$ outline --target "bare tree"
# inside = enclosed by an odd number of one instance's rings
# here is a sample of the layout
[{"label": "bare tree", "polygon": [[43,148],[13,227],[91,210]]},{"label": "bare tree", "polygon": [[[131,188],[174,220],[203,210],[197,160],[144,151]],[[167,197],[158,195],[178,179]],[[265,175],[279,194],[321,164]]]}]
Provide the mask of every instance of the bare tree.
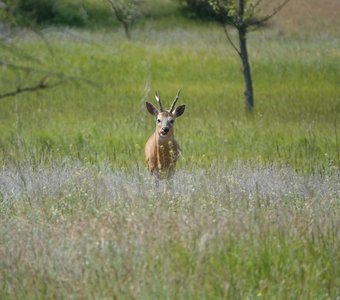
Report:
[{"label": "bare tree", "polygon": [[[91,85],[95,87],[99,86],[98,84],[90,80],[83,78],[75,76],[68,75],[61,73],[33,67],[29,67],[5,61],[0,60],[0,65],[4,69],[8,69],[13,70],[16,74],[16,78],[11,83],[12,88],[8,88],[5,92],[0,92],[0,99],[15,96],[22,93],[35,92],[40,90],[52,88],[60,85],[67,82],[83,83]],[[26,82],[24,79],[28,77],[33,74],[36,79],[30,82]],[[22,73],[25,76],[21,76]]]},{"label": "bare tree", "polygon": [[141,12],[139,8],[142,2],[142,0],[107,0],[111,7],[118,21],[123,25],[126,37],[129,39],[131,39],[130,27],[137,18],[141,16]]},{"label": "bare tree", "polygon": [[[210,5],[218,12],[224,11],[227,12],[227,16],[220,21],[223,27],[226,37],[239,56],[242,64],[242,71],[244,82],[244,95],[246,111],[251,112],[254,106],[254,96],[252,79],[247,46],[247,35],[250,30],[258,28],[264,25],[284,7],[290,0],[278,0],[275,5],[269,8],[269,4],[262,0],[209,0]],[[229,35],[227,27],[229,25],[237,29],[238,37],[238,46],[233,41]],[[264,10],[268,12],[263,14],[259,11]]]},{"label": "bare tree", "polygon": [[[16,96],[23,93],[35,92],[41,90],[53,88],[67,82],[81,82],[95,86],[99,85],[87,79],[62,73],[48,68],[41,67],[41,61],[39,58],[24,50],[15,43],[15,36],[12,32],[11,27],[4,23],[0,23],[0,74],[2,81],[0,92],[0,99]],[[50,46],[48,40],[38,31],[32,29],[31,32],[37,35],[44,43],[48,52],[53,56],[53,50]],[[2,1],[0,0],[0,8],[6,8]],[[9,18],[13,17],[8,12],[4,16]]]},{"label": "bare tree", "polygon": [[[1,71],[0,75],[4,78],[14,78],[7,80],[7,84],[2,85],[4,91],[0,91],[0,99],[15,96],[22,93],[33,92],[54,87],[64,82],[67,79],[61,74],[57,74],[49,71],[36,69],[31,67],[28,67],[26,63],[31,61],[38,65],[38,60],[33,56],[15,45],[11,28],[16,26],[15,16],[11,10],[11,2],[6,3],[6,2],[0,0],[1,19],[0,26],[0,51],[1,57],[0,61]],[[51,51],[47,42],[43,36],[38,32],[32,29],[45,43],[49,51]],[[13,77],[8,76],[7,71],[12,73]],[[29,77],[34,78],[30,80],[24,80]],[[18,61],[22,62],[22,66],[19,62]]]}]

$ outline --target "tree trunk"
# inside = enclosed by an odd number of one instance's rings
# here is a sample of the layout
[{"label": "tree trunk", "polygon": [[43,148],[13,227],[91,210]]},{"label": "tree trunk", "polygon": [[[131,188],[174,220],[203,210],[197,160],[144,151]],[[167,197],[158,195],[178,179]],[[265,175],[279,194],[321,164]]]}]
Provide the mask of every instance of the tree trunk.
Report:
[{"label": "tree trunk", "polygon": [[240,53],[242,65],[242,71],[244,82],[244,91],[245,103],[245,107],[248,112],[252,111],[254,104],[253,94],[253,90],[251,74],[250,66],[248,57],[246,35],[247,32],[245,27],[241,26],[238,30],[239,40],[240,49]]},{"label": "tree trunk", "polygon": [[123,21],[122,24],[123,22],[124,30],[125,34],[128,40],[131,40],[131,38],[129,24],[128,22]]},{"label": "tree trunk", "polygon": [[254,105],[253,94],[253,90],[252,83],[250,66],[248,58],[247,45],[246,34],[247,36],[247,25],[244,20],[244,0],[238,0],[238,13],[239,23],[236,27],[238,31],[239,39],[240,52],[239,54],[241,58],[242,66],[242,72],[244,80],[244,87],[245,107],[248,112],[252,111]]}]

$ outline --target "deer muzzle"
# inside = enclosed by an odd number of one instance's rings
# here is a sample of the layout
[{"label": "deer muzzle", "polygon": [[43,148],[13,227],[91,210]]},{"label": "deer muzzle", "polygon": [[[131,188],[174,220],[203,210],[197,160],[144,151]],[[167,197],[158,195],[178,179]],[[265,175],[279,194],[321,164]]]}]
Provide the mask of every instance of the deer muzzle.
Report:
[{"label": "deer muzzle", "polygon": [[166,136],[168,133],[169,132],[169,128],[167,127],[162,127],[159,133],[161,137],[162,136]]}]

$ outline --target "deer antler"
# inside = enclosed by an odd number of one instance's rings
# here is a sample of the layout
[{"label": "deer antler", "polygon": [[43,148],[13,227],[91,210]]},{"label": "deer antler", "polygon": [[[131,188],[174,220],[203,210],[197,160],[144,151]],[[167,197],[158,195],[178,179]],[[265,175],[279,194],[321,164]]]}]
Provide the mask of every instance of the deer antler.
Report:
[{"label": "deer antler", "polygon": [[171,106],[170,107],[169,112],[172,113],[172,111],[173,111],[177,101],[178,101],[180,93],[180,89],[179,89],[175,98]]},{"label": "deer antler", "polygon": [[164,111],[162,106],[160,98],[157,91],[156,90],[155,97],[155,98],[157,102],[158,103],[160,108],[160,112],[163,112]]}]

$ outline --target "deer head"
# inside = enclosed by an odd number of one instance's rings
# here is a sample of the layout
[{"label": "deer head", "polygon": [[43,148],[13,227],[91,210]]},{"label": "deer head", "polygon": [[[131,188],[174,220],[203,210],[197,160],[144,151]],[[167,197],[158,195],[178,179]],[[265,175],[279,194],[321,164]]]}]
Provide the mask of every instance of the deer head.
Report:
[{"label": "deer head", "polygon": [[185,105],[181,105],[176,108],[174,108],[179,98],[180,90],[179,90],[173,102],[168,110],[164,110],[158,92],[156,92],[155,97],[160,109],[158,109],[150,103],[146,101],[146,107],[149,113],[153,115],[156,121],[156,132],[160,137],[164,137],[172,135],[173,131],[173,126],[176,118],[180,116],[184,113],[185,109]]}]

